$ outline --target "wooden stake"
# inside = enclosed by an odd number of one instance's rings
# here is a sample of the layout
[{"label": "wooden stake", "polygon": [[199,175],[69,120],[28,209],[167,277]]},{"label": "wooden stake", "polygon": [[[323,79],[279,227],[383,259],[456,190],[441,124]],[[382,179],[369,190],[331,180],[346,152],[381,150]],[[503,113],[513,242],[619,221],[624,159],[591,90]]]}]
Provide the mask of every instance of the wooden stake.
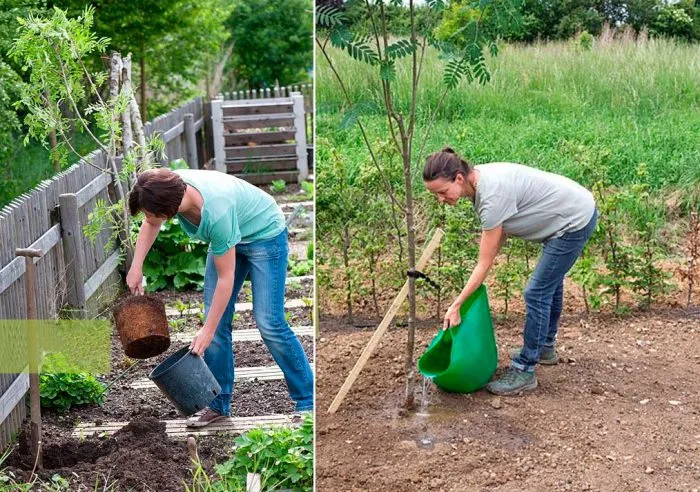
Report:
[{"label": "wooden stake", "polygon": [[[38,369],[39,359],[37,341],[36,324],[30,321],[28,325],[28,345],[29,367],[30,393],[31,441],[36,464],[39,469],[43,468],[41,447],[42,439],[42,429],[40,405],[40,393]],[[27,320],[36,320],[38,316],[36,293],[36,272],[33,258],[43,256],[43,251],[35,249],[22,249],[18,248],[15,255],[25,257],[25,261],[27,309]]]},{"label": "wooden stake", "polygon": [[248,472],[246,480],[246,492],[261,492],[261,474],[249,473]]},{"label": "wooden stake", "polygon": [[[328,413],[335,413],[352,386],[385,332],[408,294],[409,284],[407,280],[401,290],[392,303],[388,311],[360,356],[355,365],[343,384],[329,408]],[[444,234],[443,230],[438,228],[423,253],[416,265],[416,269],[420,271],[424,269],[433,253],[438,246]]]}]

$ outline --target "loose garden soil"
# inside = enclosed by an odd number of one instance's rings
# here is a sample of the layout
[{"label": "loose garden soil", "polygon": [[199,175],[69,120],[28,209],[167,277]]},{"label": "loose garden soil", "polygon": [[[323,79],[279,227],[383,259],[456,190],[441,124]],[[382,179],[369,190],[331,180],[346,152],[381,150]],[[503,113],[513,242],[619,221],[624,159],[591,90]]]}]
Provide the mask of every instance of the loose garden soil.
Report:
[{"label": "loose garden soil", "polygon": [[[470,395],[446,394],[428,383],[425,417],[404,409],[406,328],[392,328],[384,337],[336,414],[330,416],[326,410],[373,333],[373,328],[359,329],[348,325],[342,316],[322,316],[317,351],[317,482],[319,490],[557,491],[562,490],[626,491],[693,491],[700,487],[700,310],[664,309],[622,317],[580,314],[580,305],[566,301],[559,337],[559,366],[537,368],[539,387],[532,393],[517,397],[495,397],[483,390]],[[508,363],[507,348],[521,344],[522,309],[496,325],[500,372]],[[420,322],[416,334],[416,356],[420,355],[436,333],[439,324],[436,320]],[[422,379],[417,381],[415,400],[421,405]]]},{"label": "loose garden soil", "polygon": [[[118,481],[116,490],[161,491],[183,491],[185,483],[192,484],[190,461],[184,440],[170,440],[165,433],[165,424],[158,421],[184,418],[157,388],[146,390],[133,390],[130,385],[137,379],[146,378],[153,368],[186,343],[173,341],[165,353],[142,361],[126,358],[119,337],[115,330],[112,336],[111,359],[111,372],[99,378],[111,387],[102,406],[75,407],[64,413],[43,409],[44,470],[38,476],[48,481],[55,472],[70,481],[71,490],[94,490],[96,478],[103,484]],[[236,382],[231,405],[232,417],[243,417],[293,413],[294,407],[284,380],[266,381],[253,380]],[[235,436],[220,434],[197,438],[199,457],[210,476],[215,476],[213,466],[228,459]],[[275,362],[262,341],[245,341],[232,344],[237,367],[247,367],[271,365]],[[72,430],[78,422],[94,422],[98,424],[114,421],[131,421],[130,425],[124,428],[112,437],[87,435],[81,439],[71,438]],[[19,478],[28,479],[33,465],[25,437],[21,437],[5,465]],[[250,329],[256,327],[251,313],[241,313],[234,325],[235,329]],[[302,319],[306,325],[310,323],[308,308],[293,309],[292,323],[299,324],[295,319]],[[313,363],[313,338],[299,337],[308,358]],[[195,332],[201,325],[197,316],[189,316],[186,328],[188,332]],[[178,298],[188,297],[179,292]]]},{"label": "loose garden soil", "polygon": [[[117,490],[157,491],[183,491],[185,483],[192,483],[190,470],[192,465],[184,441],[173,441],[166,436],[164,423],[151,416],[139,416],[112,436],[90,436],[80,440],[46,434],[43,455],[44,469],[37,472],[41,479],[48,482],[55,473],[70,481],[70,490],[95,490],[95,484],[99,483],[98,491],[104,486],[116,482]],[[225,457],[231,445],[231,441],[223,437],[199,439],[198,454],[203,466],[211,473],[216,460]],[[8,470],[28,481],[34,464],[25,433],[21,434],[17,447],[6,463]]]}]

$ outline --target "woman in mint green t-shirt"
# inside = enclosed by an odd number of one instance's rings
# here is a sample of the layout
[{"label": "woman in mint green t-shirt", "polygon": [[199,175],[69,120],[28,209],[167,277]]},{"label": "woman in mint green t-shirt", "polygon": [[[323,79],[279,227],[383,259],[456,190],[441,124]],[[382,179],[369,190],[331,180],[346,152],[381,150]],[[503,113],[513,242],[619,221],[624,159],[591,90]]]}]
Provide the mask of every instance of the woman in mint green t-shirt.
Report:
[{"label": "woman in mint green t-shirt", "polygon": [[287,323],[284,314],[284,299],[288,252],[287,235],[283,213],[273,198],[258,188],[238,178],[215,171],[154,169],[140,174],[129,198],[131,215],[143,211],[145,215],[137,240],[133,262],[127,277],[127,283],[132,293],[142,293],[143,262],[165,220],[175,217],[188,235],[209,244],[204,283],[205,324],[195,336],[190,346],[193,353],[202,355],[223,390],[202,414],[188,421],[189,426],[200,427],[229,416],[234,376],[234,365],[231,333],[236,299],[245,279],[250,276],[253,296],[253,314],[262,337],[284,374],[290,393],[298,411],[312,410],[313,404],[313,377],[308,360],[299,341]]}]

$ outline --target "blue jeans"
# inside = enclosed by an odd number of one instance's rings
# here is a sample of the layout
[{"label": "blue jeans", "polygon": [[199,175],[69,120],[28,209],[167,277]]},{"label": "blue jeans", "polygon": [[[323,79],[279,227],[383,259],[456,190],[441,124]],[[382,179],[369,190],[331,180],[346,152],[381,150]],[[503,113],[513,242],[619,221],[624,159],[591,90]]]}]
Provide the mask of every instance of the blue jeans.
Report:
[{"label": "blue jeans", "polygon": [[[205,352],[204,359],[222,388],[221,392],[208,407],[224,415],[230,415],[230,407],[234,378],[234,362],[232,342],[232,325],[235,309],[235,302],[245,279],[250,276],[252,287],[253,314],[262,338],[284,375],[291,397],[296,403],[296,411],[313,410],[313,375],[303,347],[285,319],[284,304],[288,252],[287,233],[286,229],[275,238],[236,245],[236,262],[233,292],[210,345]],[[211,252],[207,258],[204,282],[204,298],[205,316],[209,313],[218,277]]]},{"label": "blue jeans", "polygon": [[523,350],[512,359],[511,366],[517,369],[530,372],[534,371],[543,347],[553,348],[555,344],[559,319],[562,311],[564,278],[582,252],[585,245],[595,230],[597,219],[597,209],[584,229],[567,233],[558,238],[545,241],[541,258],[528,282],[524,294],[526,306],[526,320],[523,335],[524,339]]}]

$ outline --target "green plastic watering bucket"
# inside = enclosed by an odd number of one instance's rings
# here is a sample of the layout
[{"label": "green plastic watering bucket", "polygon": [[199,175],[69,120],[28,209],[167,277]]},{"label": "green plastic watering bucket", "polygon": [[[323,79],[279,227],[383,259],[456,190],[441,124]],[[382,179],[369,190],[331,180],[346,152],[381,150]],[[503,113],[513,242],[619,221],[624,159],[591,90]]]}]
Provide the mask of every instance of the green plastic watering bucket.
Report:
[{"label": "green plastic watering bucket", "polygon": [[492,320],[488,303],[486,288],[482,285],[460,306],[461,324],[439,332],[418,361],[418,369],[425,376],[431,378],[438,387],[447,392],[466,393],[477,391],[490,381],[497,367],[498,359]]}]

